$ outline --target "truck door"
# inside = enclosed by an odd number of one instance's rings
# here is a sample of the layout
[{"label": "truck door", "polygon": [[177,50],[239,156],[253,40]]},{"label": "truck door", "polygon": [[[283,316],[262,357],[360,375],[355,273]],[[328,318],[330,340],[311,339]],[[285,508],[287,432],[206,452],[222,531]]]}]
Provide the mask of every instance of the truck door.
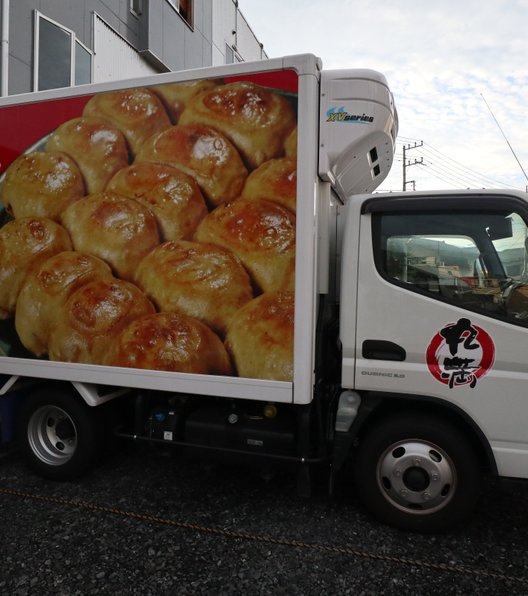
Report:
[{"label": "truck door", "polygon": [[500,475],[528,478],[528,280],[526,249],[528,211],[521,195],[477,194],[400,197],[369,200],[364,204],[360,222],[354,378],[356,389],[411,396],[421,400],[441,400],[449,402],[468,415],[487,438],[492,448]]}]

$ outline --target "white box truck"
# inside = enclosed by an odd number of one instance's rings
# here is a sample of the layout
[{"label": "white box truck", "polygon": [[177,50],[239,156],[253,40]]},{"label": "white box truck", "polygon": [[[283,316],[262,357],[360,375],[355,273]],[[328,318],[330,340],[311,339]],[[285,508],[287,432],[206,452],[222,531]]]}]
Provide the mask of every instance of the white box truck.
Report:
[{"label": "white box truck", "polygon": [[255,462],[279,461],[297,466],[299,492],[308,494],[312,467],[323,467],[331,478],[347,469],[364,504],[383,521],[409,530],[434,531],[461,523],[472,512],[487,476],[528,477],[527,370],[523,347],[527,339],[528,299],[526,246],[528,214],[527,194],[507,191],[372,194],[391,168],[398,123],[392,96],[384,76],[369,70],[323,71],[317,57],[302,55],[0,99],[0,351],[0,405],[5,404],[2,424],[15,417],[19,443],[32,467],[45,477],[61,479],[81,474],[105,448],[104,435],[110,419],[121,438],[203,451],[204,455],[248,456]]}]

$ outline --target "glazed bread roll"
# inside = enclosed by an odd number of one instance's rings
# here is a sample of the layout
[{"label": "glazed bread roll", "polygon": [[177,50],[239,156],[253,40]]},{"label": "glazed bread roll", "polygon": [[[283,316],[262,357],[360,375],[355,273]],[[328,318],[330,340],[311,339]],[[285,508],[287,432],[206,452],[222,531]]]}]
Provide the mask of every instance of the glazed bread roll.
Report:
[{"label": "glazed bread roll", "polygon": [[132,155],[136,154],[141,146],[149,137],[166,129],[171,125],[169,118],[161,101],[149,88],[132,88],[128,89],[97,94],[92,97],[86,105],[83,112],[84,116],[106,119],[119,129],[127,139]]},{"label": "glazed bread roll", "polygon": [[238,309],[253,298],[251,283],[248,274],[237,258],[227,250],[212,244],[178,241],[180,242],[167,242],[157,247],[142,260],[136,275],[136,281],[139,286],[161,311],[180,312],[198,319],[210,326],[217,333],[223,336],[231,319]]},{"label": "glazed bread roll", "polygon": [[268,89],[249,82],[238,82],[216,87],[203,92],[190,101],[180,118],[180,124],[198,123],[212,127],[226,135],[239,150],[248,166],[252,169],[270,159],[284,154],[284,141],[296,124],[296,116],[293,107],[285,97]]},{"label": "glazed bread roll", "polygon": [[100,259],[87,254],[71,251],[63,251],[43,261],[39,266],[28,273],[20,291],[16,305],[15,326],[19,337],[23,345],[37,356],[41,356],[47,353],[50,332],[56,322],[57,313],[61,312],[66,301],[71,294],[82,285],[97,279],[111,280],[112,276],[110,267]]},{"label": "glazed bread roll", "polygon": [[93,281],[83,285],[71,294],[61,310],[56,311],[49,339],[49,360],[95,364],[103,364],[104,356],[112,341],[126,326],[138,317],[155,312],[154,306],[134,284],[117,279]]},{"label": "glazed bread roll", "polygon": [[233,200],[240,195],[247,175],[247,171],[236,149],[228,139],[211,128],[201,125],[178,126],[171,128],[153,137],[145,144],[140,152],[136,161],[160,162],[175,166],[195,179],[205,196],[212,206]]},{"label": "glazed bread roll", "polygon": [[247,179],[241,197],[254,200],[257,199],[267,199],[282,205],[294,212],[296,211],[296,194],[297,182],[296,161],[286,158],[268,160],[250,174]]},{"label": "glazed bread roll", "polygon": [[293,381],[294,301],[294,296],[292,292],[264,293],[246,305],[236,314],[229,328],[225,344],[233,360],[239,376],[243,377],[284,381]]},{"label": "glazed bread roll", "polygon": [[231,375],[233,371],[229,357],[220,339],[205,325],[196,319],[177,313],[160,313],[142,317],[134,321],[113,340],[105,360],[106,365],[177,372],[220,375]]},{"label": "glazed bread roll", "polygon": [[218,81],[203,79],[198,80],[163,84],[150,88],[154,93],[160,97],[173,123],[177,123],[181,114],[191,99],[203,91],[211,89],[220,83]]},{"label": "glazed bread roll", "polygon": [[91,254],[104,260],[110,265],[117,276],[123,279],[132,280],[139,262],[160,242],[156,219],[149,209],[134,199],[111,193],[102,192],[90,195],[74,203],[63,212],[62,217],[63,224],[70,234],[75,250]]},{"label": "glazed bread roll", "polygon": [[131,166],[120,170],[112,179],[107,186],[107,190],[135,199],[150,209],[156,218],[163,240],[191,239],[199,223],[208,212],[203,196],[196,182],[191,177],[174,167],[164,164],[144,162],[139,162]]},{"label": "glazed bread roll", "polygon": [[0,193],[0,198],[7,212],[16,218],[33,216],[49,218],[58,221],[62,210],[85,194],[85,187],[82,175],[76,163],[66,154],[59,152],[34,152],[19,156],[7,169]]},{"label": "glazed bread roll", "polygon": [[286,139],[284,144],[285,150],[285,156],[296,161],[297,157],[297,127],[295,127]]},{"label": "glazed bread roll", "polygon": [[52,220],[47,218],[27,217],[13,220],[4,225],[0,230],[0,319],[6,319],[14,313],[17,299],[22,285],[27,274],[42,261],[57,253],[66,250],[71,250],[71,242],[67,232],[64,228]]},{"label": "glazed bread roll", "polygon": [[295,215],[287,209],[270,201],[240,199],[229,204],[220,206],[208,215],[198,227],[195,237],[199,242],[208,242],[222,246],[233,252],[243,263],[257,286],[264,292],[274,291],[288,287],[292,287],[295,264]]},{"label": "glazed bread roll", "polygon": [[97,118],[82,117],[68,121],[58,127],[50,136],[46,145],[46,151],[59,151],[68,154],[78,165],[84,178],[88,193],[101,192],[115,172],[128,165],[129,156],[125,138],[118,128],[107,121]]}]

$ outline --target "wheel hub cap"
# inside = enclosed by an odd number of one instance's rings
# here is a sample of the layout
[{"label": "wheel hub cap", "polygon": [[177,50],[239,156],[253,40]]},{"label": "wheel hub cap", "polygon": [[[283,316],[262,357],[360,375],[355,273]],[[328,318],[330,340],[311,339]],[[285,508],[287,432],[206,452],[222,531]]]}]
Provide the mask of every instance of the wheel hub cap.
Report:
[{"label": "wheel hub cap", "polygon": [[65,411],[58,407],[49,405],[42,407],[35,411],[29,422],[28,429],[28,441],[34,453],[40,460],[49,465],[62,465],[72,457],[77,447],[77,437],[75,425],[72,420]]},{"label": "wheel hub cap", "polygon": [[454,467],[446,453],[434,444],[417,440],[406,440],[391,445],[384,453],[380,459],[377,471],[378,481],[386,498],[395,506],[408,512],[425,512],[430,513],[443,507],[449,502],[454,492],[456,481]]}]

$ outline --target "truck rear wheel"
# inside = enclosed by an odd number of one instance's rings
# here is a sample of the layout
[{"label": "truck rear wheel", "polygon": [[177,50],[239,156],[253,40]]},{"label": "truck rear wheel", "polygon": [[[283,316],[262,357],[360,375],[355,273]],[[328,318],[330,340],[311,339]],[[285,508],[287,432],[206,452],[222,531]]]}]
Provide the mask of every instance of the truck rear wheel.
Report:
[{"label": "truck rear wheel", "polygon": [[22,408],[19,420],[18,439],[28,464],[41,476],[57,480],[65,480],[80,476],[84,472],[93,464],[99,452],[103,437],[103,427],[96,412],[84,403],[78,395],[60,388],[56,389],[47,388],[28,396]]},{"label": "truck rear wheel", "polygon": [[356,490],[366,507],[379,519],[391,525],[408,531],[431,532],[446,531],[466,520],[475,507],[481,491],[482,476],[476,451],[463,433],[443,419],[409,413],[402,413],[383,420],[367,430],[359,445],[354,472]]}]

